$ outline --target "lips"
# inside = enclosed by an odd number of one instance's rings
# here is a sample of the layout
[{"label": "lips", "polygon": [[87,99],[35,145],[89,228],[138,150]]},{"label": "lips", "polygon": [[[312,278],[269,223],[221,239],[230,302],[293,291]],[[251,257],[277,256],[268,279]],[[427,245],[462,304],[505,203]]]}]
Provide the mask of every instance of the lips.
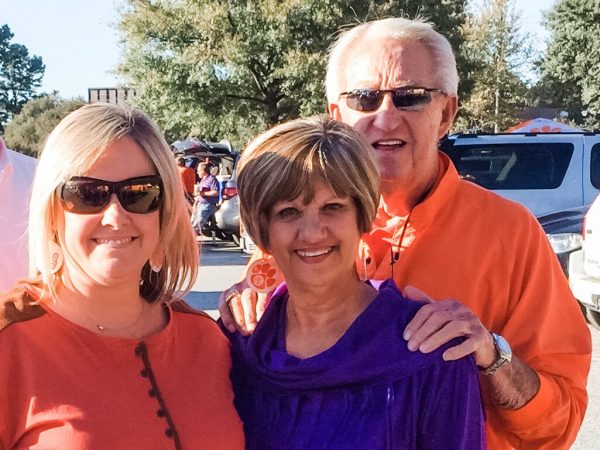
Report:
[{"label": "lips", "polygon": [[402,149],[406,145],[406,141],[398,139],[382,139],[372,143],[373,148],[378,151],[397,151]]}]

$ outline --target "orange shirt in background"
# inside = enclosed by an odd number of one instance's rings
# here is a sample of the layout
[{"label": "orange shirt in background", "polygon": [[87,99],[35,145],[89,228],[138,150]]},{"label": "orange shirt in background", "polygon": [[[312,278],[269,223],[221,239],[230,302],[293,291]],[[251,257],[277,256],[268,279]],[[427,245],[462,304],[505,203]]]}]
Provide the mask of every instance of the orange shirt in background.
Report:
[{"label": "orange shirt in background", "polygon": [[191,168],[178,165],[178,170],[183,187],[186,194],[193,195],[194,193],[194,185],[196,180],[195,175],[195,171]]}]

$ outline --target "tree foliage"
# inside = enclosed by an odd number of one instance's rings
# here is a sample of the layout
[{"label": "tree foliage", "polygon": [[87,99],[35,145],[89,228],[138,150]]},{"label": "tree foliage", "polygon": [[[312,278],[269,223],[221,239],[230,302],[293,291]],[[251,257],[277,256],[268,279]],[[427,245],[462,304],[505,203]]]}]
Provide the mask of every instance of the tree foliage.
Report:
[{"label": "tree foliage", "polygon": [[6,126],[4,139],[8,147],[26,154],[36,157],[43,147],[47,136],[58,123],[68,114],[84,104],[82,99],[63,100],[53,95],[49,95],[32,99],[24,105],[20,113],[14,116],[10,123]]},{"label": "tree foliage", "polygon": [[40,86],[45,68],[41,58],[35,55],[31,56],[25,46],[11,42],[13,35],[8,25],[1,25],[0,30],[0,132],[2,132],[6,123],[13,115],[18,113],[26,102],[34,95],[36,89]]},{"label": "tree foliage", "polygon": [[551,34],[546,56],[541,64],[542,72],[541,81],[537,89],[538,95],[544,103],[558,105],[567,110],[576,123],[592,128],[600,128],[600,0],[557,0],[547,17],[547,26]]},{"label": "tree foliage", "polygon": [[390,16],[424,17],[436,24],[438,29],[449,38],[455,49],[462,45],[460,27],[464,21],[465,0],[388,0],[384,1],[364,0],[207,0],[200,2],[192,0],[165,1],[157,0],[128,0],[120,21],[125,55],[119,70],[131,81],[137,92],[139,105],[157,120],[171,139],[194,135],[209,139],[229,138],[239,145],[255,134],[276,123],[296,117],[325,111],[324,79],[327,50],[340,28],[363,21]]},{"label": "tree foliage", "polygon": [[522,108],[527,101],[528,88],[522,80],[524,70],[529,62],[532,52],[528,35],[521,32],[518,17],[514,10],[514,0],[489,0],[479,12],[468,17],[464,28],[465,38],[464,50],[468,59],[473,62],[473,87],[469,96],[463,96],[461,115],[454,128],[465,130],[472,129],[499,132],[514,124],[517,111]]}]

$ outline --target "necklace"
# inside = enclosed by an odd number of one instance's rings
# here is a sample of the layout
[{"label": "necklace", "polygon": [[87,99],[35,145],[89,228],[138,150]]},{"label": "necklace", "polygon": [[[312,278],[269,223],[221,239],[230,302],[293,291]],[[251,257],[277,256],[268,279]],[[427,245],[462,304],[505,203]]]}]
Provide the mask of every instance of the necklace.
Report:
[{"label": "necklace", "polygon": [[147,307],[147,303],[143,298],[139,313],[136,316],[130,323],[117,327],[107,327],[107,326],[97,322],[92,317],[70,302],[61,301],[61,304],[65,304],[72,310],[84,316],[87,321],[97,330],[101,332],[108,332],[112,333],[119,332],[126,329],[130,328],[137,324],[142,318]]},{"label": "necklace", "polygon": [[[394,245],[392,241],[390,248],[390,256],[391,274],[391,278],[394,279],[394,264],[399,260],[403,242],[408,226],[410,219],[411,211],[407,215],[396,247],[396,251],[394,251]],[[392,240],[396,232],[398,226],[400,222],[399,221],[396,225],[392,234]]]}]

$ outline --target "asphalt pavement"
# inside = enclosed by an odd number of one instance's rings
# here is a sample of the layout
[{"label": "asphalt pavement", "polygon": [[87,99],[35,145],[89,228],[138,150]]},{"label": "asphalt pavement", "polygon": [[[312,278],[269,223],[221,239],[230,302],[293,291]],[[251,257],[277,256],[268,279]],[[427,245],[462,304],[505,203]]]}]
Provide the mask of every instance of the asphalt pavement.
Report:
[{"label": "asphalt pavement", "polygon": [[245,266],[251,256],[242,253],[240,248],[232,242],[221,241],[217,239],[201,238],[202,251],[198,275],[192,291],[184,298],[193,307],[206,311],[214,318],[218,318],[218,301],[220,293],[240,280]]}]

